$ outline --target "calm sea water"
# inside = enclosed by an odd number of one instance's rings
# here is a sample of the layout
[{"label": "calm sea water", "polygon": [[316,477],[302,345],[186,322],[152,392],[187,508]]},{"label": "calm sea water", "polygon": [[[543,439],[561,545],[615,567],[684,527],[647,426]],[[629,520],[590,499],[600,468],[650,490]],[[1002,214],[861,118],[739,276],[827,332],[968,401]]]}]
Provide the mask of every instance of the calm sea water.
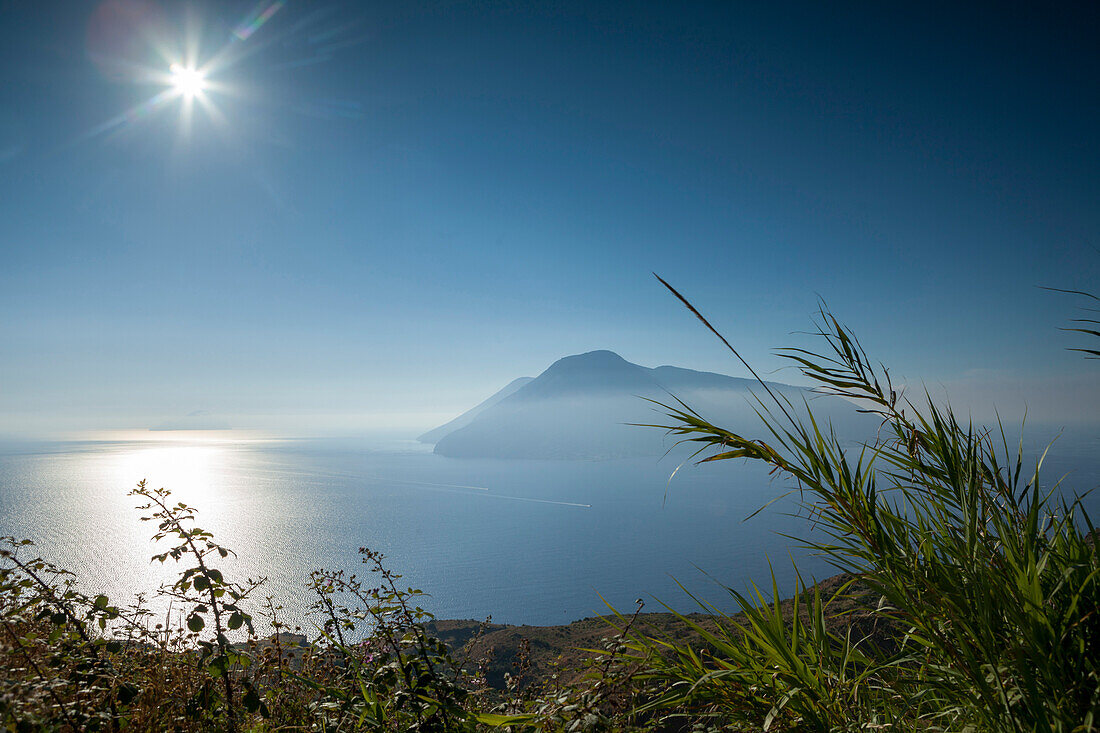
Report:
[{"label": "calm sea water", "polygon": [[[83,586],[122,602],[172,579],[179,568],[151,564],[153,526],[142,522],[128,491],[143,477],[200,509],[200,525],[239,555],[222,562],[228,577],[267,577],[263,592],[284,605],[284,619],[308,629],[306,579],[318,567],[361,572],[357,550],[362,545],[385,552],[389,566],[431,596],[424,605],[443,618],[485,618],[505,623],[560,624],[607,610],[601,597],[622,610],[633,610],[635,597],[645,598],[648,610],[659,610],[655,598],[685,612],[698,609],[677,583],[724,608],[732,607],[721,583],[743,589],[750,578],[769,583],[769,557],[787,590],[793,577],[792,558],[805,575],[831,575],[824,561],[803,555],[782,533],[805,533],[804,521],[784,515],[793,505],[783,500],[748,522],[743,519],[785,490],[757,467],[735,462],[683,468],[669,484],[675,461],[642,460],[586,462],[443,459],[413,441],[276,441],[244,438],[230,433],[145,433],[106,440],[0,446],[0,534],[33,539],[40,554],[77,574]],[[1077,486],[1100,484],[1096,462],[1071,452],[1054,469],[1075,471]]]}]

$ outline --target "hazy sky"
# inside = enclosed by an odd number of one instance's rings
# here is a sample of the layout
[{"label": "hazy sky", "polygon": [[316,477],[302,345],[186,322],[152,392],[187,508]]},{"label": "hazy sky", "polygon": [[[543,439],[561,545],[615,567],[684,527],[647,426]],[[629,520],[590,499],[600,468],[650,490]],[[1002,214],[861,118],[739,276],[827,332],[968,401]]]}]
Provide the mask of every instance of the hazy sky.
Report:
[{"label": "hazy sky", "polygon": [[[869,351],[912,383],[947,389],[982,416],[994,400],[1009,414],[1025,401],[1037,417],[1073,421],[1098,414],[1100,367],[1064,349],[1082,342],[1059,330],[1083,303],[1037,286],[1100,290],[1100,26],[1096,4],[990,4],[994,11],[950,3],[500,3],[108,2],[0,2],[0,433],[156,425],[201,410],[235,425],[302,432],[357,429],[387,421],[427,427],[466,408],[519,375],[535,375],[559,356],[605,347],[647,366],[666,364],[744,374],[652,277],[655,270],[686,293],[764,371],[779,366],[770,349],[797,342],[819,295],[862,336]],[[173,93],[166,76],[171,63],[206,68],[207,87],[197,100]]]}]

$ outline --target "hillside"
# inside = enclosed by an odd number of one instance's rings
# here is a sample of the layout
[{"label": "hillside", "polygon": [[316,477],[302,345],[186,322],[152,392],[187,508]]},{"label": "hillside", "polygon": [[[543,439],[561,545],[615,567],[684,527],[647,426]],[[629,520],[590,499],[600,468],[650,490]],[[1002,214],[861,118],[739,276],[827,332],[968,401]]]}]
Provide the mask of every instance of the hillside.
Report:
[{"label": "hillside", "polygon": [[[456,652],[456,656],[475,662],[485,660],[486,678],[491,687],[503,690],[506,674],[522,675],[521,685],[548,682],[555,673],[563,683],[580,679],[585,670],[584,662],[592,657],[590,650],[601,648],[605,639],[615,634],[614,617],[592,617],[563,625],[545,626],[486,624],[471,620],[435,620],[426,625],[429,633],[443,640]],[[829,629],[841,632],[847,628],[858,629],[861,635],[871,634],[883,644],[890,644],[891,634],[882,621],[871,615],[877,600],[865,586],[856,583],[830,605]],[[633,630],[695,648],[705,645],[700,634],[689,625],[696,624],[712,632],[718,628],[719,618],[709,614],[692,613],[681,616],[666,612],[640,613],[634,624]],[[825,598],[831,597],[851,576],[841,574],[822,580],[816,585]],[[789,619],[795,605],[793,599],[782,600],[781,611]],[[740,613],[730,617],[734,623],[745,622]],[[808,600],[812,595],[811,589],[803,599]]]}]

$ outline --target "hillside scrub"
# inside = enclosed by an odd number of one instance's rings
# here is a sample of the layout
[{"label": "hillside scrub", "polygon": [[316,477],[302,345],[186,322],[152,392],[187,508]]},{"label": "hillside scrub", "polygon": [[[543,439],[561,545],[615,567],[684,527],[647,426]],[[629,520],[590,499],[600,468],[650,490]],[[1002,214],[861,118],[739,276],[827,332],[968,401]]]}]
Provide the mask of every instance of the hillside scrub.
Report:
[{"label": "hillside scrub", "polygon": [[[174,622],[155,624],[142,596],[130,607],[117,607],[105,596],[82,593],[73,574],[36,555],[31,541],[0,537],[0,722],[5,730],[258,731],[262,730],[471,731],[518,726],[530,730],[614,730],[626,728],[634,707],[631,674],[622,673],[621,638],[612,637],[585,659],[576,681],[568,685],[533,685],[523,680],[523,659],[500,692],[486,684],[486,660],[460,656],[434,633],[434,617],[418,604],[423,591],[401,587],[401,576],[386,567],[382,554],[360,547],[366,578],[340,571],[315,571],[308,584],[317,633],[313,640],[284,628],[275,599],[255,600],[264,579],[237,583],[227,578],[215,563],[233,553],[198,526],[196,509],[172,500],[169,490],[149,488],[143,480],[131,494],[156,528],[153,539],[171,545],[152,557],[157,562],[175,561],[183,566],[175,582],[157,590],[181,609]],[[261,615],[275,632],[264,640],[256,636],[253,613]]]},{"label": "hillside scrub", "polygon": [[[634,615],[612,613],[606,636],[570,668],[524,680],[532,665],[522,643],[501,691],[486,683],[487,651],[467,634],[455,650],[439,639],[439,626],[377,552],[361,548],[365,576],[316,571],[307,586],[318,631],[313,639],[286,633],[276,599],[261,600],[262,579],[232,582],[216,565],[232,552],[196,525],[197,511],[142,483],[132,492],[164,548],[153,559],[181,564],[177,581],[160,590],[181,610],[175,624],[156,623],[141,597],[126,608],[80,590],[72,574],[37,556],[29,541],[6,537],[0,555],[0,722],[6,730],[445,731],[717,730],[1093,731],[1100,706],[1100,566],[1092,526],[1078,497],[1040,482],[1042,459],[1026,468],[1022,447],[1011,450],[1003,434],[962,423],[949,409],[899,395],[886,368],[872,364],[854,336],[823,308],[818,319],[821,353],[795,348],[782,353],[824,392],[850,400],[882,424],[874,440],[853,448],[816,420],[810,403],[796,405],[760,380],[756,406],[768,432],[756,437],[713,425],[682,401],[661,405],[669,419],[660,426],[696,448],[701,462],[743,458],[768,464],[800,497],[801,515],[819,538],[801,540],[845,575],[824,584],[799,579],[789,602],[774,579],[748,594],[730,590],[740,612],[730,616],[704,604],[708,616],[673,614],[678,632],[667,633]],[[276,633],[258,639],[255,623],[261,616]]]}]

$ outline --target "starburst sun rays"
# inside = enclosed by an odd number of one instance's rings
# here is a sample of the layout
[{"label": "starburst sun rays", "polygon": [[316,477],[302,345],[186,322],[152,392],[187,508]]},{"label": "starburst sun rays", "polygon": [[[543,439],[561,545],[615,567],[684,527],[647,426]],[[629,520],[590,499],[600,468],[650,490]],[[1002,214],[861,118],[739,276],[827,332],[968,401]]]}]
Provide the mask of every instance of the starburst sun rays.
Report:
[{"label": "starburst sun rays", "polygon": [[285,4],[285,0],[268,1],[264,0],[240,22],[227,41],[203,63],[199,63],[199,31],[190,23],[183,35],[183,52],[171,49],[172,44],[154,41],[152,45],[158,64],[135,69],[133,75],[136,82],[154,85],[160,88],[156,93],[89,131],[87,137],[93,137],[115,133],[138,123],[174,103],[179,103],[181,135],[189,134],[196,101],[210,120],[221,125],[226,120],[215,102],[214,96],[229,96],[233,91],[231,86],[219,80],[219,76],[246,54],[239,47],[246,41]]}]

